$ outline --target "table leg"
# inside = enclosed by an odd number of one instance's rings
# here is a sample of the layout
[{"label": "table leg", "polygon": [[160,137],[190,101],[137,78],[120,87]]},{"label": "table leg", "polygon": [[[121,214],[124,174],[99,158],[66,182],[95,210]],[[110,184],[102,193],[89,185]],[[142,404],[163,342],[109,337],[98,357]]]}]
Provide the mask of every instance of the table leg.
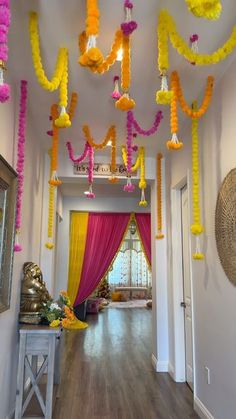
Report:
[{"label": "table leg", "polygon": [[49,339],[49,343],[48,364],[48,374],[47,379],[46,400],[46,406],[45,419],[51,419],[52,415],[52,411],[53,391],[54,371],[55,359],[55,343],[56,337],[52,335]]},{"label": "table leg", "polygon": [[26,336],[27,335],[23,334],[20,336],[19,358],[18,365],[17,381],[16,398],[15,415],[15,419],[21,419],[22,417],[22,406],[23,398],[24,386],[24,382],[25,356],[26,340]]}]

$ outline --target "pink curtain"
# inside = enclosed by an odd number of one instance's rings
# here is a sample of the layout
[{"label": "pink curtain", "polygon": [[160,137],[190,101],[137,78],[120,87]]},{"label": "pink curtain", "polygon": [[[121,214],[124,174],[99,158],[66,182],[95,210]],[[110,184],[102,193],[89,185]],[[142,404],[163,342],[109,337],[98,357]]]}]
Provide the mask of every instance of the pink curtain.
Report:
[{"label": "pink curtain", "polygon": [[109,267],[119,248],[128,224],[130,217],[130,213],[90,213],[89,215],[86,245],[85,250],[84,259],[79,288],[75,301],[74,306],[76,306],[86,299],[96,288]]},{"label": "pink curtain", "polygon": [[136,213],[135,216],[138,228],[141,238],[144,248],[144,249],[150,265],[151,267],[151,217],[149,213]]}]

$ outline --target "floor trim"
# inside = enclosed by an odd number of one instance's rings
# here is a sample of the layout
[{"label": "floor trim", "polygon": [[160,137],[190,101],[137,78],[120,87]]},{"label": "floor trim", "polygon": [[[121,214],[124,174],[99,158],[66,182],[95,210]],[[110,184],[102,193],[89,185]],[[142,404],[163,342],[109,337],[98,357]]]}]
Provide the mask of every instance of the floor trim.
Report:
[{"label": "floor trim", "polygon": [[205,406],[198,397],[195,396],[194,399],[194,410],[197,412],[201,419],[214,419],[214,417]]},{"label": "floor trim", "polygon": [[168,361],[157,361],[156,371],[159,372],[168,372]]},{"label": "floor trim", "polygon": [[157,359],[153,353],[151,357],[152,365],[155,371],[157,371]]},{"label": "floor trim", "polygon": [[175,372],[173,365],[169,362],[168,367],[168,371],[173,380],[176,381]]}]

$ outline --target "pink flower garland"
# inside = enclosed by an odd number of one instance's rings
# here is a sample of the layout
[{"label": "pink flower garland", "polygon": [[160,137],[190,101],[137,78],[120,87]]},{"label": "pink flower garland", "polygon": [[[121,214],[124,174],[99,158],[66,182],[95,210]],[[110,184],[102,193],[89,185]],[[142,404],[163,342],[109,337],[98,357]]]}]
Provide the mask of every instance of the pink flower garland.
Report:
[{"label": "pink flower garland", "polygon": [[89,170],[88,174],[89,188],[89,193],[86,193],[86,197],[89,198],[95,198],[95,195],[92,190],[93,178],[94,157],[94,151],[93,147],[90,146],[88,142],[86,142],[84,150],[82,154],[77,158],[75,158],[73,148],[71,142],[68,141],[66,144],[67,147],[70,160],[74,163],[81,163],[88,155],[89,157]]},{"label": "pink flower garland", "polygon": [[142,129],[135,118],[134,119],[134,115],[132,111],[128,111],[127,114],[127,170],[129,174],[131,174],[132,160],[132,154],[133,150],[132,146],[133,132],[132,127],[133,127],[135,131],[139,134],[143,136],[150,136],[154,134],[156,132],[163,117],[163,115],[162,111],[158,111],[155,117],[155,119],[153,125],[150,129],[146,130]]},{"label": "pink flower garland", "polygon": [[5,63],[8,59],[8,44],[7,46],[8,38],[8,34],[10,23],[11,16],[10,15],[10,7],[9,0],[0,0],[0,102],[4,103],[9,99],[10,95],[10,86],[6,83],[4,81],[3,73],[5,69]]},{"label": "pink flower garland", "polygon": [[19,236],[21,225],[21,215],[22,199],[24,180],[24,171],[25,149],[25,137],[26,117],[27,95],[27,81],[23,80],[21,82],[20,104],[19,117],[18,133],[17,164],[16,170],[18,174],[17,202],[16,207],[16,221],[15,219],[16,237],[14,251],[18,252],[23,249],[19,243]]},{"label": "pink flower garland", "polygon": [[132,128],[139,134],[143,136],[150,136],[154,134],[156,132],[163,117],[163,115],[162,111],[158,111],[155,117],[155,119],[153,125],[150,129],[146,130],[142,129],[135,118],[134,119],[134,115],[132,111],[128,111],[127,114],[127,125],[126,123],[127,131],[127,146],[126,144],[127,152],[127,169],[128,175],[127,184],[123,187],[124,191],[129,192],[133,192],[135,188],[131,181],[132,156],[133,151],[135,151],[135,149],[132,144],[133,137],[135,136],[135,132],[133,135],[133,130]]}]

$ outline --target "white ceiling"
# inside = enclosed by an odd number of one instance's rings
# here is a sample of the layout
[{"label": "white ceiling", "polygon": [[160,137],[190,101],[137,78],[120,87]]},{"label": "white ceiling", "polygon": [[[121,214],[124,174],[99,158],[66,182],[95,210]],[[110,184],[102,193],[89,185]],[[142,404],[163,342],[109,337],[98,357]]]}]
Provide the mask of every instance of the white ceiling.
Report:
[{"label": "white ceiling", "polygon": [[[49,137],[44,134],[49,127],[48,116],[51,104],[57,100],[57,93],[51,93],[44,91],[38,84],[33,70],[28,33],[28,11],[33,10],[38,11],[43,62],[48,78],[52,75],[59,46],[67,46],[69,50],[69,89],[78,91],[79,97],[79,104],[76,118],[73,122],[73,127],[61,132],[61,147],[64,147],[65,142],[69,137],[76,145],[76,150],[81,151],[83,144],[83,138],[81,132],[82,125],[88,123],[95,138],[99,142],[110,124],[116,124],[119,144],[125,143],[125,114],[115,108],[110,94],[112,90],[112,80],[114,75],[119,74],[119,62],[106,75],[94,75],[77,64],[78,54],[77,39],[78,35],[84,28],[86,0],[11,0],[12,24],[10,34],[10,56],[8,65],[10,73],[15,80],[27,79],[29,83],[29,116],[39,139],[45,147],[49,147]],[[157,16],[160,9],[164,7],[171,13],[177,24],[178,30],[187,40],[192,33],[198,33],[200,37],[199,47],[201,52],[212,52],[224,42],[228,37],[236,20],[235,0],[224,0],[222,16],[219,21],[213,22],[195,18],[188,12],[184,0],[133,0],[134,4],[133,18],[138,22],[138,28],[132,36],[132,80],[131,93],[137,104],[135,114],[139,122],[147,128],[152,124],[155,113],[159,108],[155,102],[155,94],[159,86],[159,80],[157,66],[157,41],[156,36]],[[187,99],[191,101],[202,94],[207,74],[214,74],[217,80],[223,73],[231,61],[236,57],[235,52],[231,58],[220,64],[203,68],[192,66],[182,58],[170,47],[170,60],[171,70],[178,69]],[[99,46],[105,55],[108,51],[115,32],[123,19],[123,0],[100,0],[101,20],[100,29]],[[146,146],[147,155],[152,155],[160,150],[165,151],[165,143],[169,136],[169,111],[165,108],[165,119],[158,135],[147,138],[140,138],[137,142]]]}]

